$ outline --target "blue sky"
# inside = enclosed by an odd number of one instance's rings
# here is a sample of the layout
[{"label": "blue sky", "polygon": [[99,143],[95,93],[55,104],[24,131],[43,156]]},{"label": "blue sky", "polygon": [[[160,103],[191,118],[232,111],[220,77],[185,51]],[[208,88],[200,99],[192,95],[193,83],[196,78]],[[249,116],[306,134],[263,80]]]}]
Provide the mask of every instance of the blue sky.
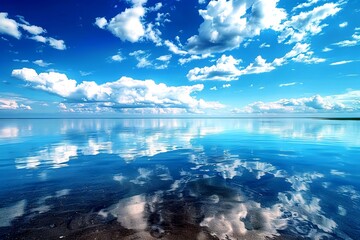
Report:
[{"label": "blue sky", "polygon": [[248,114],[313,114],[358,115],[360,108],[360,48],[360,4],[356,1],[338,1],[310,0],[306,1],[264,0],[176,0],[168,1],[152,0],[60,1],[38,1],[2,0],[0,6],[0,116],[31,116],[35,114],[42,116],[52,114],[117,116],[139,114],[188,115],[186,114],[232,116]]}]

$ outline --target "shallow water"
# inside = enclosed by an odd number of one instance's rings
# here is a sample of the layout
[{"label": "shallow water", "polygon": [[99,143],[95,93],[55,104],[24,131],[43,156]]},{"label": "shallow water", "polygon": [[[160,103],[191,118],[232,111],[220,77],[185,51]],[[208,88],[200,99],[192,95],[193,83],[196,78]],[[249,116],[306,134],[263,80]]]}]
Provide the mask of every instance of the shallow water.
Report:
[{"label": "shallow water", "polygon": [[304,119],[119,119],[109,120],[9,119],[0,121],[0,239],[218,239],[360,239],[360,121],[339,121]]}]

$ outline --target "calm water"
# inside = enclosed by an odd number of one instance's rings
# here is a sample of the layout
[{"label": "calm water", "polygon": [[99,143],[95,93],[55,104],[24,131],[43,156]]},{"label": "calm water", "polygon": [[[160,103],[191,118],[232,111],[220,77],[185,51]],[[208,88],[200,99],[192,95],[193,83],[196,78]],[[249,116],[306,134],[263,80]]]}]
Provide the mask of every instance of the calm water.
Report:
[{"label": "calm water", "polygon": [[202,120],[194,119],[177,120],[141,119],[123,120],[0,120],[0,239],[200,239],[360,239],[360,121],[354,121],[251,119]]}]

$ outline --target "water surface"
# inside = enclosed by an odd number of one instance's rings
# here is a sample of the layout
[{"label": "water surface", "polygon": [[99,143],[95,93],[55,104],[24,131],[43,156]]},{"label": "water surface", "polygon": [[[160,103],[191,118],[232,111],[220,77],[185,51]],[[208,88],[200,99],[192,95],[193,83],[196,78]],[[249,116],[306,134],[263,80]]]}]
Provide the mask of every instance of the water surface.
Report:
[{"label": "water surface", "polygon": [[2,119],[0,123],[0,239],[218,239],[359,239],[360,233],[360,121],[347,121],[303,119],[113,119],[109,120],[71,119]]}]

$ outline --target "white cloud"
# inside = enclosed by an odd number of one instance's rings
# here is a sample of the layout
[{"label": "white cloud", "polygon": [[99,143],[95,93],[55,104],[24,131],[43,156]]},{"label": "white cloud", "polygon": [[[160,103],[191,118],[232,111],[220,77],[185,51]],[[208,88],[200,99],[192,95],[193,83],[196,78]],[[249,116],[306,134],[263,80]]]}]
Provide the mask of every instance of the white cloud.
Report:
[{"label": "white cloud", "polygon": [[285,10],[277,7],[278,0],[263,0],[253,1],[233,0],[227,1],[223,0],[219,1],[211,0],[208,4],[206,10],[199,10],[199,14],[205,21],[200,25],[198,35],[193,36],[188,39],[186,47],[192,54],[220,52],[237,48],[245,38],[253,37],[259,35],[261,30],[270,29],[278,30],[279,29],[281,21],[286,18],[286,14]]},{"label": "white cloud", "polygon": [[348,24],[348,22],[344,22],[338,25],[340,26],[338,27],[342,28],[346,27]]},{"label": "white cloud", "polygon": [[260,48],[269,48],[270,46],[270,45],[266,43],[262,43],[259,47]]},{"label": "white cloud", "polygon": [[46,67],[52,65],[52,63],[48,63],[43,61],[44,60],[39,59],[41,60],[37,60],[33,61],[33,63],[41,67]]},{"label": "white cloud", "polygon": [[295,62],[299,62],[307,64],[315,64],[320,63],[325,61],[326,60],[322,58],[318,58],[313,56],[314,52],[310,50],[310,44],[304,43],[298,43],[296,44],[295,44],[291,51],[284,55],[284,57],[275,59],[272,63],[276,66],[280,66],[287,63],[290,60]]},{"label": "white cloud", "polygon": [[280,66],[286,64],[290,61],[299,62],[307,64],[315,64],[320,63],[325,61],[325,59],[314,57],[309,44],[301,43],[297,43],[291,50],[282,57],[274,59],[272,62],[268,62],[260,56],[256,57],[253,63],[251,63],[245,68],[238,66],[241,61],[234,58],[230,55],[230,56],[223,55],[217,60],[215,65],[208,67],[207,66],[202,68],[196,67],[188,72],[187,77],[190,81],[198,80],[213,80],[228,81],[237,80],[241,75],[257,74],[269,72]]},{"label": "white cloud", "polygon": [[168,40],[165,40],[164,44],[170,49],[168,50],[177,55],[184,55],[189,54],[186,51],[182,50],[177,46],[175,44]]},{"label": "white cloud", "polygon": [[120,54],[122,53],[119,52],[115,55],[111,56],[111,59],[112,61],[121,62],[126,59]]},{"label": "white cloud", "polygon": [[67,110],[67,106],[63,103],[59,103],[58,107],[62,110]]},{"label": "white cloud", "polygon": [[353,60],[343,60],[345,61],[340,61],[331,63],[330,65],[332,66],[337,65],[341,65],[354,62]]},{"label": "white cloud", "polygon": [[155,25],[157,26],[161,26],[165,24],[163,23],[171,22],[171,20],[166,17],[168,17],[171,15],[168,13],[157,13],[157,15],[155,19]]},{"label": "white cloud", "polygon": [[360,111],[360,104],[359,100],[360,95],[360,91],[350,91],[343,94],[336,95],[332,95],[323,97],[319,95],[316,95],[309,97],[300,98],[282,99],[272,102],[262,102],[260,101],[252,103],[246,106],[242,109],[236,112],[249,113],[289,113],[296,112],[305,113],[326,112],[347,111],[349,112]]},{"label": "white cloud", "polygon": [[139,50],[129,53],[130,56],[134,56],[138,62],[136,66],[139,68],[151,67],[152,65],[152,63],[147,59],[149,58],[151,54],[149,54],[142,50]]},{"label": "white cloud", "polygon": [[145,34],[145,28],[142,21],[145,15],[146,10],[143,6],[148,0],[143,0],[141,1],[132,1],[133,5],[131,8],[127,8],[122,12],[118,14],[112,18],[108,21],[104,17],[100,17],[96,18],[95,23],[99,28],[108,30],[114,35],[119,38],[123,41],[136,42],[140,40]]},{"label": "white cloud", "polygon": [[169,62],[172,57],[172,55],[164,55],[159,57],[158,56],[157,60],[167,62],[168,60]]},{"label": "white cloud", "polygon": [[151,41],[157,46],[162,46],[162,41],[161,37],[160,37],[162,33],[161,32],[159,29],[155,28],[153,24],[152,23],[148,23],[145,32],[145,38]]},{"label": "white cloud", "polygon": [[0,13],[0,34],[4,34],[9,35],[18,39],[20,39],[21,35],[21,33],[18,28],[19,27],[18,23],[15,20],[7,18],[8,14],[9,13],[1,12]]},{"label": "white cloud", "polygon": [[107,20],[103,17],[97,17],[95,21],[95,26],[96,24],[99,28],[104,29],[107,24],[108,24]]},{"label": "white cloud", "polygon": [[333,16],[341,10],[339,3],[325,3],[324,5],[316,7],[310,11],[306,12],[302,12],[297,15],[292,16],[291,18],[283,23],[281,29],[282,33],[278,37],[278,42],[282,42],[286,41],[287,45],[288,44],[304,41],[308,36],[312,36],[321,33],[322,29],[328,25],[326,24],[321,24],[323,20],[331,16]]},{"label": "white cloud", "polygon": [[216,91],[217,89],[217,87],[215,86],[213,87],[211,87],[210,90],[212,91]]},{"label": "white cloud", "polygon": [[14,63],[15,62],[28,63],[29,61],[30,60],[24,59],[13,59]]},{"label": "white cloud", "polygon": [[93,74],[93,72],[79,71],[80,75],[83,76],[88,76]]},{"label": "white cloud", "polygon": [[231,87],[231,84],[224,84],[223,83],[222,88],[227,88]]},{"label": "white cloud", "polygon": [[170,62],[172,55],[164,55],[159,57],[154,60],[149,60],[151,54],[146,51],[140,50],[139,50],[129,53],[129,55],[135,57],[135,58],[138,62],[136,66],[139,68],[145,68],[162,69],[166,69],[168,66]]},{"label": "white cloud", "polygon": [[284,87],[293,86],[298,84],[302,84],[303,83],[293,82],[289,82],[291,83],[287,83],[279,84],[279,87]]},{"label": "white cloud", "polygon": [[357,32],[356,32],[352,35],[352,39],[350,40],[345,40],[332,44],[340,47],[350,47],[355,46],[360,44],[360,34]]},{"label": "white cloud", "polygon": [[58,72],[41,73],[38,75],[34,69],[24,68],[22,69],[17,69],[12,71],[12,76],[16,77],[25,81],[35,88],[54,93],[63,97],[67,97],[71,94],[75,92],[76,88],[76,81],[67,78],[66,74],[56,73]]},{"label": "white cloud", "polygon": [[269,72],[275,69],[275,68],[272,63],[266,62],[267,61],[260,56],[256,57],[256,58],[254,63],[250,63],[245,69],[241,71],[241,75],[253,74],[257,74],[267,72]]},{"label": "white cloud", "polygon": [[44,37],[39,35],[35,35],[37,36],[33,36],[29,38],[38,42],[45,43],[48,41],[47,38]]},{"label": "white cloud", "polygon": [[21,29],[22,28],[29,33],[33,35],[39,35],[47,32],[46,31],[46,30],[41,27],[33,25],[20,24]]},{"label": "white cloud", "polygon": [[202,99],[198,99],[192,95],[195,93],[203,90],[204,86],[201,84],[190,86],[180,86],[174,87],[168,86],[162,83],[157,84],[152,80],[144,80],[146,81],[137,80],[127,77],[122,77],[118,80],[114,82],[109,82],[99,85],[94,82],[84,81],[78,84],[75,80],[68,79],[66,75],[55,72],[43,73],[38,74],[32,69],[25,68],[21,69],[16,69],[12,71],[12,76],[20,79],[26,82],[28,86],[55,94],[70,100],[84,103],[91,102],[103,103],[102,107],[117,109],[138,108],[174,108],[183,109],[189,112],[200,112],[206,109],[216,109],[224,106],[217,102],[207,102]]},{"label": "white cloud", "polygon": [[17,100],[0,98],[0,110],[15,110],[19,109],[28,110],[32,110],[32,108],[28,105],[22,104],[18,104]]},{"label": "white cloud", "polygon": [[163,6],[161,2],[159,2],[155,4],[155,6],[149,8],[148,10],[151,11],[159,11]]},{"label": "white cloud", "polygon": [[47,39],[47,41],[49,44],[51,46],[56,49],[61,50],[65,50],[66,48],[66,46],[63,40],[58,40],[50,37],[50,38]]},{"label": "white cloud", "polygon": [[21,29],[20,28],[24,30],[29,34],[31,34],[31,36],[27,36],[27,38],[43,43],[47,43],[52,47],[59,50],[65,50],[66,48],[65,42],[62,40],[58,40],[51,37],[46,37],[39,35],[41,34],[45,34],[47,31],[41,27],[35,25],[31,25],[22,17],[20,17],[20,21],[23,23],[19,23],[14,20],[7,17],[9,13],[1,12],[0,15],[0,34],[6,34],[14,37],[18,39],[20,39],[22,35],[22,34],[19,29]]},{"label": "white cloud", "polygon": [[178,60],[181,66],[182,65],[192,61],[197,60],[205,59],[210,57],[214,57],[213,55],[209,54],[203,54],[199,55],[191,55],[190,57],[186,58],[181,58]]},{"label": "white cloud", "polygon": [[328,52],[334,50],[328,47],[324,47],[326,48],[323,48],[322,52]]},{"label": "white cloud", "polygon": [[296,6],[291,10],[294,11],[298,9],[301,9],[309,7],[319,2],[319,0],[308,0],[307,2],[299,4],[299,5]]},{"label": "white cloud", "polygon": [[230,56],[223,55],[216,61],[216,65],[211,66],[209,67],[199,68],[197,67],[189,71],[187,75],[187,78],[192,81],[197,80],[213,80],[228,81],[237,80],[240,75],[241,75],[241,70],[236,66],[240,64],[241,60],[236,59],[230,55]]}]

